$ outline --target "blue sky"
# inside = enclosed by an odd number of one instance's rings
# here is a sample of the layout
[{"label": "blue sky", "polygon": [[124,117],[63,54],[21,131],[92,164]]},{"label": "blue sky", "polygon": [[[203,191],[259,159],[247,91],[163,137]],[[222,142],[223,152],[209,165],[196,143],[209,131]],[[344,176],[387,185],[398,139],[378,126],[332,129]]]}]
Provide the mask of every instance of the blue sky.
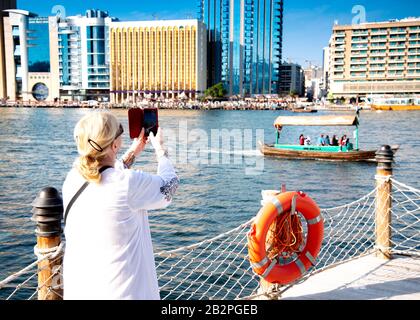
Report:
[{"label": "blue sky", "polygon": [[[420,16],[420,1],[412,0],[363,0],[348,1],[340,0],[323,0],[311,1],[285,0],[284,5],[284,22],[283,59],[299,63],[306,67],[309,60],[313,64],[322,64],[322,48],[327,45],[334,21],[338,20],[339,24],[351,24],[353,19],[352,8],[357,5],[364,6],[366,13],[366,18],[368,22],[392,20],[412,16]],[[62,5],[66,10],[66,15],[72,15],[85,12],[86,9],[95,8],[109,11],[111,15],[123,20],[164,19],[196,18],[196,0],[56,0],[17,0],[18,8],[28,10],[43,16],[49,15],[54,5]]]}]

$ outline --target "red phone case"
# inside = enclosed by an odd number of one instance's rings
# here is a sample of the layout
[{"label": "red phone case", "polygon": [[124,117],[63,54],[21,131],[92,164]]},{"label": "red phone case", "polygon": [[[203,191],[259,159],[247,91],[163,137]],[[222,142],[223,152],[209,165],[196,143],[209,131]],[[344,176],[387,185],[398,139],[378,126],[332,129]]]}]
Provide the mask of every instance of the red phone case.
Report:
[{"label": "red phone case", "polygon": [[128,116],[129,128],[130,138],[133,139],[139,137],[141,130],[143,126],[143,109],[139,108],[132,108],[128,110]]}]

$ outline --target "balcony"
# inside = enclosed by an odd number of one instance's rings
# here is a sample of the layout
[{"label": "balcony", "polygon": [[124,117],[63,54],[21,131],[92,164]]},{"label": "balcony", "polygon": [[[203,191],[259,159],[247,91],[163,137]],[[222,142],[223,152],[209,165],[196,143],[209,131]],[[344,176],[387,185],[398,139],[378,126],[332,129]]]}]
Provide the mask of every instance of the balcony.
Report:
[{"label": "balcony", "polygon": [[335,47],[335,52],[344,52],[345,49],[343,45],[342,47]]},{"label": "balcony", "polygon": [[389,56],[403,56],[405,55],[405,51],[390,51],[389,54]]},{"label": "balcony", "polygon": [[409,57],[408,62],[420,62],[420,58],[410,58]]},{"label": "balcony", "polygon": [[391,34],[406,34],[407,30],[404,28],[402,29],[392,30],[391,28],[390,33]]},{"label": "balcony", "polygon": [[404,65],[397,65],[389,64],[388,69],[389,70],[404,70],[405,66],[404,68]]},{"label": "balcony", "polygon": [[385,65],[383,66],[370,66],[369,69],[371,71],[385,71]]},{"label": "balcony", "polygon": [[353,31],[352,35],[355,36],[368,36],[368,31],[366,30],[362,30],[364,31]]},{"label": "balcony", "polygon": [[392,49],[405,49],[406,46],[404,41],[404,43],[394,43],[390,42],[389,47]]},{"label": "balcony", "polygon": [[350,71],[365,71],[367,70],[367,66],[351,66],[350,69]]},{"label": "balcony", "polygon": [[385,42],[385,43],[387,42],[387,38],[386,37],[384,38],[372,38],[371,36],[370,41],[370,42],[374,43],[381,42]]},{"label": "balcony", "polygon": [[358,65],[362,64],[362,65],[367,63],[367,59],[365,59],[353,60],[353,59],[349,62],[353,65]]},{"label": "balcony", "polygon": [[372,78],[383,78],[385,77],[385,73],[376,73],[374,74],[369,74],[369,77]]},{"label": "balcony", "polygon": [[367,43],[368,41],[367,37],[366,39],[364,39],[352,38],[351,44],[352,43]]},{"label": "balcony", "polygon": [[401,41],[399,42],[404,41],[404,43],[407,39],[405,36],[403,37],[392,37],[388,40],[391,42],[396,41]]},{"label": "balcony", "polygon": [[371,35],[387,35],[388,33],[387,29],[379,30],[373,30],[372,28],[371,33]]},{"label": "balcony", "polygon": [[386,56],[387,52],[386,54],[386,51],[382,52],[372,52],[370,53],[370,57],[382,57]]}]

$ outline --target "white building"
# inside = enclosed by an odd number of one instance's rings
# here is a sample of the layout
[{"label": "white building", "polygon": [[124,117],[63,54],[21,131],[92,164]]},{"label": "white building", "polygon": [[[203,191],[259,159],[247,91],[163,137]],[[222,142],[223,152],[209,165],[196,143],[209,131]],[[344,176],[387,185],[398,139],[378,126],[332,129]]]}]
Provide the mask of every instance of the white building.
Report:
[{"label": "white building", "polygon": [[87,10],[85,16],[80,15],[67,17],[59,22],[59,49],[60,71],[60,90],[62,99],[77,100],[97,100],[108,101],[109,97],[110,80],[109,71],[109,54],[108,27],[110,23],[117,19],[109,17],[107,12],[96,10]]}]

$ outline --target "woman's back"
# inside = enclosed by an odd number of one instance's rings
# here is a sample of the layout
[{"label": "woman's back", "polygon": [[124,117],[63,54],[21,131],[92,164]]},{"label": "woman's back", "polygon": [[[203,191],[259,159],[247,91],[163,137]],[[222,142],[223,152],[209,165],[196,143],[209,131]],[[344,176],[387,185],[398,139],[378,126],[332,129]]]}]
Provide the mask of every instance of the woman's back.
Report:
[{"label": "woman's back", "polygon": [[[66,253],[64,261],[64,288],[65,299],[159,299],[159,293],[148,219],[147,209],[154,209],[166,207],[170,202],[160,190],[160,186],[163,181],[160,176],[147,174],[139,171],[110,168],[103,172],[100,184],[91,183],[82,193],[74,204],[69,213],[65,229],[66,245]],[[74,168],[68,175],[63,186],[64,205],[67,206],[71,196],[75,193],[85,181]]]}]

